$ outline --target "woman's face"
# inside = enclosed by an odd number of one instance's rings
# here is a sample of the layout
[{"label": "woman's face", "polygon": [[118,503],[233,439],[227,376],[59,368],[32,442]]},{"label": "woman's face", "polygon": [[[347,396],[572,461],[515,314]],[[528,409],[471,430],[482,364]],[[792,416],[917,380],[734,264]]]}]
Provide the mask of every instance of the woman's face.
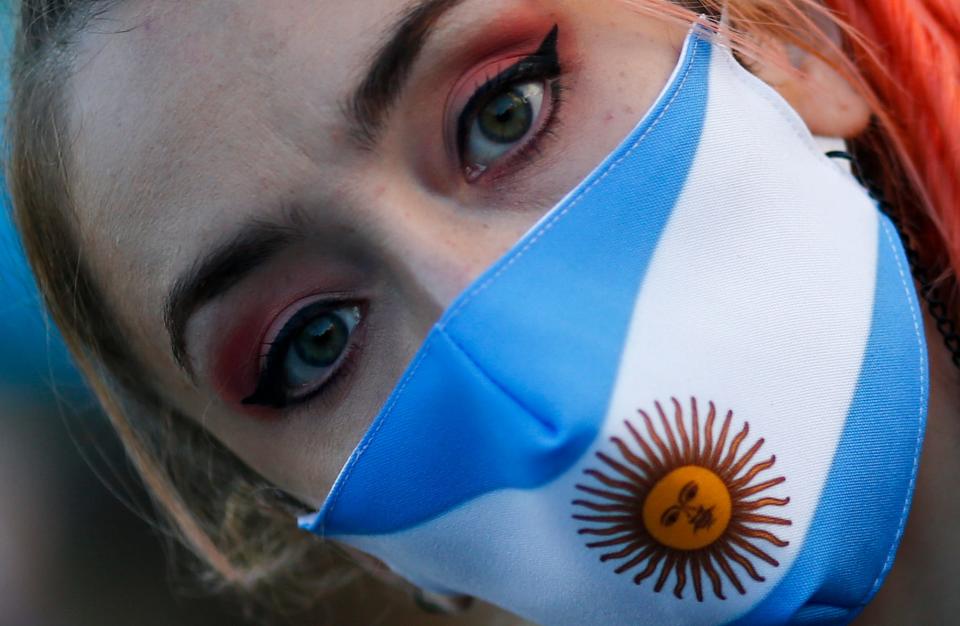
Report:
[{"label": "woman's face", "polygon": [[319,506],[344,461],[374,417],[431,326],[454,298],[622,140],[655,98],[676,62],[685,30],[633,12],[618,0],[428,0],[412,6],[405,0],[278,0],[271,2],[131,2],[91,26],[68,96],[80,234],[86,258],[150,376],[172,404],[197,421],[263,475],[312,505]]},{"label": "woman's face", "polygon": [[[676,62],[687,29],[630,9],[623,0],[392,0],[274,0],[269,2],[176,2],[127,1],[93,23],[80,41],[80,56],[66,98],[80,241],[86,260],[154,385],[174,407],[201,424],[261,474],[312,506],[320,505],[345,460],[378,411],[433,323],[454,298],[612,150],[651,106]],[[811,110],[839,133],[866,121],[867,111],[820,64],[806,72],[817,84]],[[790,99],[792,83],[784,78],[779,87]]]}]

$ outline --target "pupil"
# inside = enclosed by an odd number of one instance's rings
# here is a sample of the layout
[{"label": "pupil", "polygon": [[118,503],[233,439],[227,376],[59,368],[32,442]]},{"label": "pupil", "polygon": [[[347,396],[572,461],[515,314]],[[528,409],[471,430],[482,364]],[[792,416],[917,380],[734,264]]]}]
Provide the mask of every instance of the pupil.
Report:
[{"label": "pupil", "polygon": [[497,143],[513,143],[520,140],[529,130],[532,124],[532,108],[526,96],[514,89],[497,96],[484,107],[479,118],[479,128],[486,138]]},{"label": "pupil", "polygon": [[338,317],[333,315],[325,315],[308,324],[300,334],[294,344],[295,351],[300,359],[309,366],[318,367],[327,367],[333,365],[344,349],[348,336],[348,330],[345,323]]}]

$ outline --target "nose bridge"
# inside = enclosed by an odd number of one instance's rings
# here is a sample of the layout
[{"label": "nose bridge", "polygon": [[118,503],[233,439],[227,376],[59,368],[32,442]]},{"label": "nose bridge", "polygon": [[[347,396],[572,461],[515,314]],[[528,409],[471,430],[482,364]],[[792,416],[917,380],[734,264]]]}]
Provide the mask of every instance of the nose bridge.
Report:
[{"label": "nose bridge", "polygon": [[464,289],[509,248],[523,233],[523,224],[518,224],[514,216],[506,216],[497,212],[465,207],[446,197],[436,195],[416,186],[398,183],[383,186],[373,199],[381,238],[386,267],[390,267],[396,284],[417,292],[439,311],[445,310]]}]

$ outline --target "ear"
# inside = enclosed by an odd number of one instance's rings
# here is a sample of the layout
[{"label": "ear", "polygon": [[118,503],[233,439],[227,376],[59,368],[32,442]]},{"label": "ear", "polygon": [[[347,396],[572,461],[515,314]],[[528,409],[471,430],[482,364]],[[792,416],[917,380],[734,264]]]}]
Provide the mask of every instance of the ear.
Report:
[{"label": "ear", "polygon": [[776,89],[802,117],[813,134],[831,137],[852,138],[864,131],[871,120],[871,111],[867,102],[848,81],[825,60],[792,45],[765,37],[760,48],[772,54],[750,62],[749,67],[756,75]]}]

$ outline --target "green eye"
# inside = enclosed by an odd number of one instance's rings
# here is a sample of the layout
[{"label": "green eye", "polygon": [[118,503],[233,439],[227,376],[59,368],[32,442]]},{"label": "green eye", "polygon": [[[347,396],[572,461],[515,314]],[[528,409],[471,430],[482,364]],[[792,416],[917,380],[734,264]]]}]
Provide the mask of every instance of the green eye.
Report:
[{"label": "green eye", "polygon": [[538,80],[518,83],[505,87],[495,94],[480,107],[467,127],[464,139],[464,162],[469,174],[474,175],[482,173],[498,160],[526,140],[536,126],[543,107],[546,88],[546,82]]},{"label": "green eye", "polygon": [[360,307],[352,305],[331,306],[329,302],[317,301],[304,307],[289,319],[269,344],[270,348],[265,357],[257,387],[251,395],[242,400],[243,404],[280,408],[303,401],[324,386],[343,366],[356,342],[353,335],[361,319]]},{"label": "green eye", "polygon": [[321,313],[311,319],[291,338],[283,364],[283,378],[288,388],[293,389],[314,385],[326,376],[329,369],[337,363],[350,346],[352,334],[359,320],[359,312],[355,306],[338,308]]},{"label": "green eye", "polygon": [[508,91],[500,94],[485,105],[478,115],[477,127],[486,138],[495,143],[512,143],[520,140],[532,127],[534,120],[534,112],[530,100],[519,88],[512,88]]},{"label": "green eye", "polygon": [[345,322],[338,316],[331,314],[326,314],[309,323],[294,340],[293,346],[297,356],[305,364],[312,367],[328,367],[334,363],[346,347],[349,337],[349,331]]}]

